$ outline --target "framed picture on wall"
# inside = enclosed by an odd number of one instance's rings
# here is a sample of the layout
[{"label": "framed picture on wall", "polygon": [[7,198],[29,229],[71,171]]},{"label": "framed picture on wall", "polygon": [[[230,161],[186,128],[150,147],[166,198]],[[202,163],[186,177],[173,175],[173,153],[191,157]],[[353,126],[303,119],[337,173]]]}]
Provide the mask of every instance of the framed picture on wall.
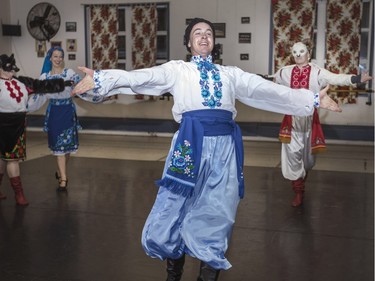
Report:
[{"label": "framed picture on wall", "polygon": [[46,41],[36,40],[35,41],[35,48],[36,52],[44,52],[42,53],[46,52]]},{"label": "framed picture on wall", "polygon": [[225,38],[226,36],[226,24],[224,23],[213,23],[215,30],[216,39],[217,38]]},{"label": "framed picture on wall", "polygon": [[240,54],[240,60],[249,60],[249,54],[245,53],[244,54]]},{"label": "framed picture on wall", "polygon": [[76,60],[76,55],[74,54],[68,54],[68,60]]},{"label": "framed picture on wall", "polygon": [[244,24],[250,24],[250,17],[241,17],[241,23]]},{"label": "framed picture on wall", "polygon": [[76,32],[77,28],[77,23],[75,22],[66,22],[66,32]]},{"label": "framed picture on wall", "polygon": [[239,43],[249,43],[247,44],[251,43],[251,33],[239,33]]},{"label": "framed picture on wall", "polygon": [[54,47],[62,47],[62,42],[60,41],[51,41],[50,44],[51,44],[51,48]]},{"label": "framed picture on wall", "polygon": [[69,52],[76,52],[77,50],[77,44],[76,39],[67,39],[66,42],[66,50]]}]

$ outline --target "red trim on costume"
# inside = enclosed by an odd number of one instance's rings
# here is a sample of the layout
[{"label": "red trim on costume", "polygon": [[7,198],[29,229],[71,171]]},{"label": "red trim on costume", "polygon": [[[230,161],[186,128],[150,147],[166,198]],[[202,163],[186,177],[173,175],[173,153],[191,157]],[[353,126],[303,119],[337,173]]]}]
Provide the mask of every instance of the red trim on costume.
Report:
[{"label": "red trim on costume", "polygon": [[279,140],[283,143],[290,143],[291,141],[292,120],[292,116],[290,115],[285,115],[282,121],[279,133]]},{"label": "red trim on costume", "polygon": [[6,80],[5,84],[7,87],[7,89],[10,94],[9,94],[11,98],[16,99],[17,103],[20,103],[24,95],[21,91],[20,86],[18,85],[16,80],[12,80],[11,82],[7,81]]},{"label": "red trim on costume", "polygon": [[[322,128],[320,123],[319,116],[317,109],[315,109],[313,115],[311,142],[312,152],[313,154],[325,151],[326,147],[325,140]],[[291,77],[290,86],[293,89],[299,89],[303,88],[305,89],[309,89],[309,81],[311,70],[311,66],[307,65],[301,69],[297,66],[292,69],[292,73]],[[291,143],[292,120],[292,116],[288,115],[285,115],[282,121],[281,126],[279,132],[279,140],[283,143]]]}]

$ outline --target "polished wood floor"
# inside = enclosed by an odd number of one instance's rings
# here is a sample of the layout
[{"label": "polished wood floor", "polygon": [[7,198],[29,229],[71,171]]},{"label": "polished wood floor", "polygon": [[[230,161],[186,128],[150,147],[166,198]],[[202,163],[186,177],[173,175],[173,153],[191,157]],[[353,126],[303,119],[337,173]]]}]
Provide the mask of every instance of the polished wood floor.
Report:
[{"label": "polished wood floor", "polygon": [[[57,193],[54,175],[56,165],[54,157],[49,154],[44,133],[32,132],[28,134],[28,160],[21,164],[23,185],[30,205],[24,208],[15,206],[12,192],[6,176],[0,189],[9,197],[0,201],[0,281],[161,281],[166,279],[164,262],[147,257],[141,248],[140,239],[143,225],[153,203],[157,191],[154,182],[161,174],[170,139],[157,137],[117,136],[82,134],[80,150],[69,162],[69,184],[67,193]],[[290,207],[292,193],[290,183],[283,178],[280,170],[279,143],[265,140],[245,141],[245,160],[246,194],[240,204],[229,250],[226,255],[233,267],[227,271],[221,272],[219,281],[374,281],[374,186],[373,145],[331,144],[327,153],[319,157],[315,169],[311,172],[307,183],[305,204],[300,208]],[[187,258],[183,281],[196,281],[199,265],[195,259]]]}]

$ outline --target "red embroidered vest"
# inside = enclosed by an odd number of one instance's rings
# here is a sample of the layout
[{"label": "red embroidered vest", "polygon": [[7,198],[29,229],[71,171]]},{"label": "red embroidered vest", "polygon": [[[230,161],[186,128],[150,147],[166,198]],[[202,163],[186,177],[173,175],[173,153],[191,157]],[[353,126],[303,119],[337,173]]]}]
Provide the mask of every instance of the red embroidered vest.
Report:
[{"label": "red embroidered vest", "polygon": [[[311,140],[312,154],[324,151],[326,148],[325,140],[322,128],[321,126],[317,109],[315,108],[313,115],[313,119]],[[296,65],[292,70],[291,80],[290,83],[290,87],[294,89],[299,89],[303,88],[305,89],[309,89],[309,82],[311,70],[311,66],[307,65],[301,69]],[[284,143],[290,143],[291,139],[292,123],[292,115],[285,115],[282,121],[279,133],[279,140]]]}]

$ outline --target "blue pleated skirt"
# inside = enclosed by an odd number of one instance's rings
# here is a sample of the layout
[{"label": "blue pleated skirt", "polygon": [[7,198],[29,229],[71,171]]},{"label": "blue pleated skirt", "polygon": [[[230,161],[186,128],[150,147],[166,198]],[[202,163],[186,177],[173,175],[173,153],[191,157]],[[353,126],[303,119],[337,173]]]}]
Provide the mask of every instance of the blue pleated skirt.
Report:
[{"label": "blue pleated skirt", "polygon": [[48,134],[48,145],[51,151],[55,155],[62,155],[71,153],[75,153],[78,149],[79,145],[78,131],[81,127],[77,118],[75,105],[70,97],[66,99],[51,99],[48,106],[45,119],[44,129]]},{"label": "blue pleated skirt", "polygon": [[[170,192],[167,188],[160,187],[154,204],[145,224],[142,235],[142,245],[147,255],[154,258],[158,258],[163,260],[167,258],[176,259],[186,254],[205,262],[216,269],[229,269],[231,265],[225,256],[235,220],[237,209],[240,199],[239,195],[235,146],[232,135],[223,136],[205,136],[203,140],[202,159],[196,186],[191,197],[186,197]],[[172,140],[171,149],[164,168],[164,174],[168,167],[176,138],[177,132]]]}]

